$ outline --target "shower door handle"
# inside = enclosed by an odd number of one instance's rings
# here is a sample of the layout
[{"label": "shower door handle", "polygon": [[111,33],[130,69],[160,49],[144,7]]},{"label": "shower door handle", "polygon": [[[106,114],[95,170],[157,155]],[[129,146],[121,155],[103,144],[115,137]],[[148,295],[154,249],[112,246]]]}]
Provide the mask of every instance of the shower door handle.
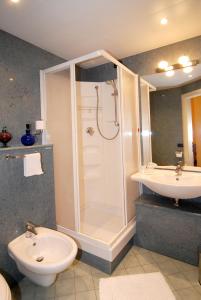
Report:
[{"label": "shower door handle", "polygon": [[90,135],[91,137],[95,132],[95,130],[91,127],[89,127],[86,129],[86,133]]}]

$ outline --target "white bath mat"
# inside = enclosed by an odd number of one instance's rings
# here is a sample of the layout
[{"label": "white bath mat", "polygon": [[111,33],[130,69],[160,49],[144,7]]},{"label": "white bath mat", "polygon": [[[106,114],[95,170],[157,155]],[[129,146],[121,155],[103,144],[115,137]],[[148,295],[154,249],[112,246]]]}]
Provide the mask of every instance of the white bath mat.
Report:
[{"label": "white bath mat", "polygon": [[141,274],[121,276],[100,279],[99,287],[100,295],[100,300],[174,300],[176,299],[173,294],[166,281],[162,274],[158,272],[155,273]]}]

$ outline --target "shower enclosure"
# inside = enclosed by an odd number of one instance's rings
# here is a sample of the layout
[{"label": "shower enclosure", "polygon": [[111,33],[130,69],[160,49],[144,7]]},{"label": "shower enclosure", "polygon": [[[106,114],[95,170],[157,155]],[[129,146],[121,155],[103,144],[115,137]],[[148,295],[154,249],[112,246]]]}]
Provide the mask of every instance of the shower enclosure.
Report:
[{"label": "shower enclosure", "polygon": [[135,229],[135,210],[134,203],[139,195],[139,185],[130,180],[130,175],[138,170],[140,162],[140,141],[138,97],[138,76],[125,67],[106,52],[101,50],[42,71],[41,72],[41,118],[46,121],[46,129],[43,133],[43,144],[53,143],[54,147],[55,197],[56,205],[56,213],[58,230],[70,235],[76,239],[80,248],[85,251],[108,261],[112,262],[133,236]]}]

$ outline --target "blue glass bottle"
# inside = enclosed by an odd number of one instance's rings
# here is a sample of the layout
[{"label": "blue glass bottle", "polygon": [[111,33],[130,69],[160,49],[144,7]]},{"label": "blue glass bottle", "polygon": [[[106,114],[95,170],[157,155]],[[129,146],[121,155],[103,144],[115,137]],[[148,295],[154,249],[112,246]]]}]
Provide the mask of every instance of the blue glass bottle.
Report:
[{"label": "blue glass bottle", "polygon": [[26,124],[26,134],[24,134],[21,138],[21,143],[25,146],[31,146],[35,143],[35,139],[34,135],[31,134],[31,127],[30,129],[31,125],[30,124]]}]

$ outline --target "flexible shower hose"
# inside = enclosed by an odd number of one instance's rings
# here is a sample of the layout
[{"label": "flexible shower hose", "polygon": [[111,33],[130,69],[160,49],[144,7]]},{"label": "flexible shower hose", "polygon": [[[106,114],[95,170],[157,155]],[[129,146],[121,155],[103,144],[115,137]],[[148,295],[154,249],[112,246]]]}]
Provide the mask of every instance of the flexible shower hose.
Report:
[{"label": "flexible shower hose", "polygon": [[[119,125],[117,122],[117,120],[115,120],[115,126],[118,127],[117,132],[113,137],[109,138],[104,135],[101,131],[99,124],[99,96],[98,88],[100,87],[96,86],[95,86],[97,98],[96,113],[96,120],[97,128],[99,133],[104,139],[109,140],[114,140],[118,135],[120,130]],[[115,108],[115,115],[117,111],[117,103],[115,91],[114,90],[114,94]]]}]

